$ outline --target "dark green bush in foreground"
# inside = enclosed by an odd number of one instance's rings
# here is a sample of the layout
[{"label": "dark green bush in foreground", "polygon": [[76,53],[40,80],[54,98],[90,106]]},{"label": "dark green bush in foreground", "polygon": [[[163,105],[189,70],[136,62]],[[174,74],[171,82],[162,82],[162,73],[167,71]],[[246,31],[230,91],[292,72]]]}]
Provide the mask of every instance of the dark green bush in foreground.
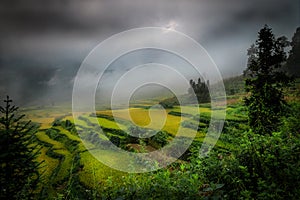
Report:
[{"label": "dark green bush in foreground", "polygon": [[245,134],[241,140],[239,149],[231,155],[225,155],[215,152],[211,154],[209,158],[204,159],[205,166],[203,172],[208,180],[217,183],[225,184],[224,189],[226,195],[229,199],[233,198],[246,199],[252,198],[257,199],[295,199],[300,196],[299,181],[300,183],[300,139],[299,135],[289,135],[288,137],[282,132],[274,133],[270,136],[259,135],[250,131]]}]

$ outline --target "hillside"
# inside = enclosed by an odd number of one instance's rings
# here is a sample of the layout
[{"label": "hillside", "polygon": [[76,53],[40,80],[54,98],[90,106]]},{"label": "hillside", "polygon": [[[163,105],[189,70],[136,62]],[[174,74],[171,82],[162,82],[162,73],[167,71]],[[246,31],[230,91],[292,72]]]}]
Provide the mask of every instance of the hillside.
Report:
[{"label": "hillside", "polygon": [[[243,94],[244,92],[244,77],[241,75],[242,76],[238,76],[225,79],[223,81],[227,98],[237,98],[236,94]],[[175,97],[173,97],[164,99],[160,102],[161,105],[167,108],[172,108],[172,106],[179,105],[178,99]],[[189,94],[185,94],[178,97],[182,103],[186,105],[189,104],[193,104],[198,103],[191,98]],[[211,85],[211,87],[214,87],[214,85]],[[202,103],[204,102],[199,102]]]}]

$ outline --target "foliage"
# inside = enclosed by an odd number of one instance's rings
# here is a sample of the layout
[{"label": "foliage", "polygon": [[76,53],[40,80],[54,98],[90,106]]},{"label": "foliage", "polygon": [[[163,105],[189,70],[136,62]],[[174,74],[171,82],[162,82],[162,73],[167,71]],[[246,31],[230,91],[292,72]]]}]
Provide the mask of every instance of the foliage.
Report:
[{"label": "foliage", "polygon": [[[168,144],[168,138],[170,137],[168,133],[165,131],[159,131],[157,132],[153,130],[149,130],[140,128],[136,126],[131,126],[129,129],[130,133],[134,135],[144,135],[142,136],[146,138],[142,138],[130,136],[127,137],[126,142],[127,144],[131,143],[148,144],[157,149],[158,149]],[[148,137],[146,136],[149,135],[154,135],[150,137]],[[155,135],[152,134],[155,133]]]},{"label": "foliage", "polygon": [[300,176],[300,140],[299,136],[286,137],[281,133],[273,133],[273,136],[256,134],[250,131],[244,135],[240,142],[240,147],[234,155],[230,154],[228,155],[215,152],[208,158],[204,162],[205,169],[204,174],[206,174],[207,179],[213,182],[225,184],[224,188],[226,193],[226,197],[230,198],[249,199],[294,199],[300,195],[300,191],[296,183],[299,182]]},{"label": "foliage", "polygon": [[203,166],[202,171],[207,181],[219,184],[225,184],[223,188],[224,189],[223,198],[228,199],[296,199],[300,195],[300,191],[297,184],[300,179],[300,127],[299,123],[300,103],[294,103],[290,108],[290,112],[289,116],[281,118],[280,132],[274,132],[270,135],[265,135],[257,134],[251,131],[246,131],[242,133],[242,129],[233,130],[236,128],[230,126],[226,133],[221,135],[221,140],[228,139],[228,142],[237,144],[235,148],[231,148],[231,151],[220,151],[220,149],[214,149],[207,158],[201,159]]},{"label": "foliage", "polygon": [[203,184],[203,177],[201,171],[201,164],[198,159],[198,163],[191,164],[177,163],[172,164],[169,169],[161,169],[157,171],[139,175],[131,174],[122,177],[121,184],[112,181],[112,177],[108,178],[101,188],[99,194],[102,199],[179,199],[177,198],[186,199],[202,199],[205,197],[220,198],[222,192],[221,189],[223,185],[207,184]]},{"label": "foliage", "polygon": [[299,121],[300,117],[300,103],[292,103],[290,107],[288,108],[287,113],[288,113],[287,116],[283,117],[282,120],[282,125],[280,129],[283,133],[284,135],[285,133],[287,137],[290,137],[290,134],[295,135],[300,135],[300,125]]},{"label": "foliage", "polygon": [[0,120],[0,199],[25,199],[32,198],[39,182],[41,177],[39,170],[40,163],[35,160],[40,152],[36,145],[34,145],[36,128],[29,122],[31,121],[26,122],[22,120],[25,115],[17,115],[18,107],[11,105],[12,100],[7,96],[4,107],[0,106],[1,117]]},{"label": "foliage", "polygon": [[199,103],[203,103],[210,102],[210,98],[209,91],[208,86],[209,88],[209,82],[206,83],[201,81],[200,77],[197,82],[198,83],[194,82],[196,81],[190,80],[190,86],[191,86],[188,90],[189,95],[193,95],[193,93],[195,94]]},{"label": "foliage", "polygon": [[258,39],[255,45],[252,45],[248,51],[249,59],[248,67],[246,71],[247,78],[245,82],[245,90],[251,94],[245,99],[245,104],[248,108],[249,124],[254,132],[264,134],[271,134],[272,131],[278,130],[280,116],[284,114],[285,101],[284,99],[283,88],[290,84],[291,80],[282,70],[282,64],[286,59],[286,54],[284,51],[284,47],[286,47],[286,39],[283,37],[276,39],[270,28],[266,24],[265,27],[260,30],[258,34]]},{"label": "foliage", "polygon": [[158,149],[168,144],[169,143],[168,140],[169,136],[167,132],[163,131],[158,131],[160,132],[157,132],[154,136],[150,137],[149,142],[150,145]]},{"label": "foliage", "polygon": [[[237,94],[244,93],[244,80],[243,76],[237,76],[235,77],[227,78],[223,80],[224,86],[225,86],[225,90],[227,95],[233,95]],[[213,84],[212,87],[214,86]]]},{"label": "foliage", "polygon": [[173,97],[165,99],[158,103],[161,105],[161,106],[167,109],[169,108],[173,108],[174,106],[179,105],[179,102],[176,96]]}]

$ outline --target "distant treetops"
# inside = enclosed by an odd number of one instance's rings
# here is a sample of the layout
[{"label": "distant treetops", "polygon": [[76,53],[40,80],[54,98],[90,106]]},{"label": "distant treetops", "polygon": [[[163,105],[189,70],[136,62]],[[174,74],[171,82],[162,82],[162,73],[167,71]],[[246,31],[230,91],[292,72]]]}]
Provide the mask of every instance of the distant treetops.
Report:
[{"label": "distant treetops", "polygon": [[191,79],[190,82],[190,86],[191,86],[188,90],[188,94],[191,95],[195,94],[199,103],[205,103],[210,102],[210,96],[208,86],[209,88],[209,81],[207,81],[207,83],[201,81],[201,78],[198,78],[197,82]]}]

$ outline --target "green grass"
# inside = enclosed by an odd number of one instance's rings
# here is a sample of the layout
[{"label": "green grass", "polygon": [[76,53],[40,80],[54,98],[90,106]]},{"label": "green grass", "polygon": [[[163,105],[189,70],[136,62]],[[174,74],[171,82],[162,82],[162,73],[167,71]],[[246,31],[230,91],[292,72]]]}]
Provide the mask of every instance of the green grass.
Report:
[{"label": "green grass", "polygon": [[51,176],[53,172],[53,169],[55,169],[59,163],[60,162],[56,159],[50,157],[46,155],[46,153],[48,150],[48,148],[46,147],[42,147],[41,152],[41,153],[37,159],[37,161],[42,162],[43,160],[42,169],[41,167],[40,171],[43,172],[43,176],[47,179],[49,179]]},{"label": "green grass", "polygon": [[[119,177],[126,175],[125,173],[115,170],[103,164],[96,159],[90,152],[87,151],[80,154],[81,156],[81,162],[84,166],[83,170],[79,173],[80,181],[89,188],[96,188],[103,185],[105,181],[108,177],[114,177],[114,181],[117,181]],[[110,154],[106,151],[102,151],[98,153],[100,153],[104,155],[105,156],[113,156]]]},{"label": "green grass", "polygon": [[[122,184],[122,177],[126,177],[127,174],[110,168],[96,159],[93,154],[110,161],[111,164],[128,163],[129,158],[125,156],[121,157],[118,153],[103,149],[97,149],[95,145],[88,141],[83,142],[81,138],[75,134],[70,132],[61,126],[54,126],[62,138],[58,139],[51,138],[43,131],[37,132],[37,138],[46,143],[41,143],[42,147],[42,152],[38,160],[45,160],[46,169],[45,174],[46,179],[51,183],[55,183],[52,189],[55,193],[55,188],[59,187],[63,188],[63,185],[70,175],[70,171],[74,157],[78,152],[80,156],[80,163],[84,167],[78,172],[80,183],[85,187],[98,189],[106,186],[106,181],[109,180]],[[171,109],[162,110],[156,109],[149,109],[147,104],[140,105],[136,104],[134,108],[127,109],[114,110],[114,117],[121,120],[118,124],[112,116],[112,110],[107,110],[97,111],[97,119],[103,130],[108,130],[107,134],[115,135],[119,132],[110,133],[109,130],[120,130],[127,131],[129,127],[133,124],[155,130],[163,130],[175,136],[181,126],[181,135],[185,137],[192,137],[196,126],[200,124],[200,129],[196,135],[195,140],[201,143],[205,140],[210,141],[209,139],[205,139],[207,128],[211,113],[210,106],[206,105],[199,107],[192,105],[179,107],[177,106]],[[51,112],[45,117],[41,117],[45,111],[36,111],[32,114],[34,121],[41,123],[41,129],[49,129],[55,118],[63,121],[68,120],[74,122],[71,114],[58,114],[59,112]],[[233,122],[238,124],[237,128],[245,126],[243,120],[246,118],[244,106],[233,104],[226,109],[227,113],[226,120]],[[77,128],[87,134],[94,131],[95,127],[90,123],[96,118],[85,112],[80,119],[76,121],[78,124]],[[228,150],[236,148],[234,144],[227,142],[220,137],[216,144],[215,148],[223,150]],[[77,141],[76,148],[71,151],[68,142]],[[63,156],[63,159],[54,158],[50,156],[52,151],[55,157],[56,154]],[[199,115],[200,109],[200,122],[194,120],[195,116]],[[221,116],[221,111],[215,110],[216,117]],[[161,127],[161,122],[165,120],[165,124]],[[101,139],[107,139],[100,134]],[[180,113],[185,113],[180,117]],[[184,122],[188,125],[183,125]],[[170,143],[172,141],[170,136]]]},{"label": "green grass", "polygon": [[200,112],[200,114],[203,113],[207,113],[211,112],[210,108],[206,107],[190,106],[180,106],[182,107],[177,106],[172,109],[169,109],[176,112],[187,113],[185,114],[196,115]]},{"label": "green grass", "polygon": [[54,146],[52,147],[55,149],[59,149],[64,148],[64,145],[61,143],[55,140],[52,140],[51,137],[50,139],[48,135],[46,135],[44,131],[41,131],[36,134],[36,135],[39,140],[44,141]]},{"label": "green grass", "polygon": [[58,149],[54,151],[59,154],[64,155],[64,159],[61,163],[60,169],[54,180],[54,182],[62,181],[63,180],[69,175],[70,169],[71,163],[72,165],[73,156],[68,150],[64,149]]},{"label": "green grass", "polygon": [[60,134],[64,134],[66,136],[71,140],[77,141],[79,142],[78,146],[78,150],[81,151],[82,151],[86,150],[85,146],[83,144],[81,139],[79,139],[81,138],[72,134],[68,131],[61,127],[57,127],[57,128],[60,132]]},{"label": "green grass", "polygon": [[[72,156],[71,154],[61,142],[51,139],[50,137],[43,132],[39,132],[37,135],[38,139],[42,141],[46,142],[54,146],[50,147],[49,148],[48,146],[47,151],[51,150],[55,153],[62,155],[64,158],[65,159],[61,160],[56,159],[59,165],[59,162],[61,165],[57,174],[55,178],[54,179],[54,181],[58,181],[61,180],[67,176],[68,174],[69,169],[70,165],[70,161],[72,160]],[[46,163],[50,163],[55,158],[52,158],[46,155],[44,155],[44,158]],[[49,178],[49,179],[54,177],[47,177]],[[54,168],[53,170],[52,168],[52,174],[53,172]]]},{"label": "green grass", "polygon": [[[152,109],[149,113],[149,109],[139,108],[130,108],[129,111],[125,109],[118,110],[114,110],[113,113],[109,110],[103,111],[99,111],[100,114],[102,114],[116,117],[125,120],[131,121],[132,120],[137,125],[142,127],[149,128],[155,130],[163,130],[168,132],[174,135],[177,133],[178,129],[180,126],[181,120],[186,120],[186,116],[181,118],[180,116],[169,115],[163,110],[156,109]],[[161,123],[165,121],[165,124]]]}]

